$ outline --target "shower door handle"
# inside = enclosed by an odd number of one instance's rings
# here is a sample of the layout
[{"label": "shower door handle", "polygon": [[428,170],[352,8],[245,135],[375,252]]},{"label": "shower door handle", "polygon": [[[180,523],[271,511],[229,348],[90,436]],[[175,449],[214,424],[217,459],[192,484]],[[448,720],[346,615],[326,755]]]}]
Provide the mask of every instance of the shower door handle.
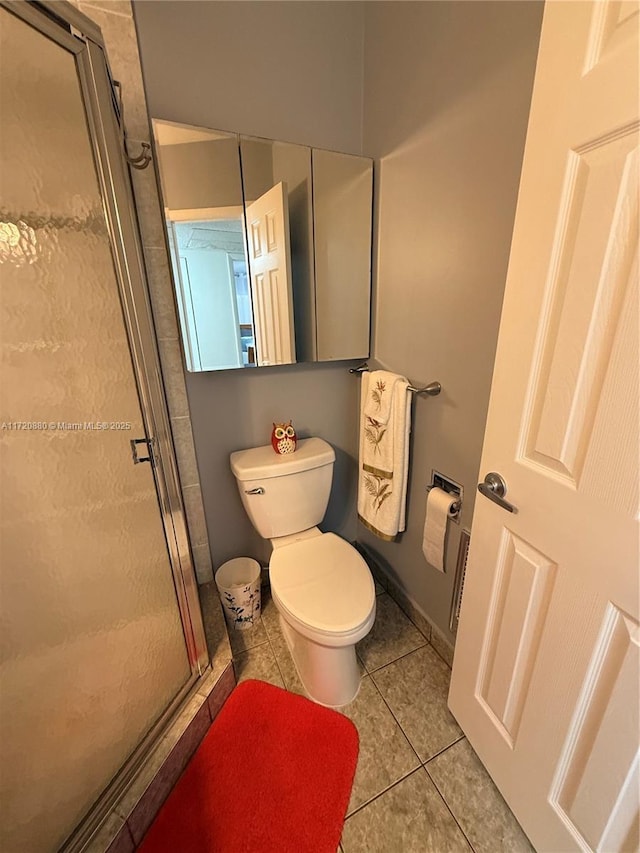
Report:
[{"label": "shower door handle", "polygon": [[[152,447],[153,439],[140,438],[138,439],[130,439],[130,445],[134,464],[140,464],[138,463],[148,462],[153,465],[154,460]],[[147,456],[141,457],[138,456],[137,447],[140,444],[145,444],[147,448]]]},{"label": "shower door handle", "polygon": [[483,482],[477,485],[480,493],[511,513],[517,513],[517,508],[513,505],[504,499],[507,489],[505,482],[501,475],[495,472],[490,472],[485,477]]}]

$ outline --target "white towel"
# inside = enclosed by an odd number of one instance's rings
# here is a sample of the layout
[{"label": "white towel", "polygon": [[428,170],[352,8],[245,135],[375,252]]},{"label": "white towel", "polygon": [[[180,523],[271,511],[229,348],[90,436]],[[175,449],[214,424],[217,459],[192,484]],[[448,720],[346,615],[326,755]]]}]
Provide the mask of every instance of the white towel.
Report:
[{"label": "white towel", "polygon": [[405,529],[406,497],[408,474],[411,397],[407,389],[409,384],[407,378],[384,371],[375,371],[370,373],[364,372],[361,376],[360,446],[358,500],[358,515],[361,522],[380,538],[391,541]]}]

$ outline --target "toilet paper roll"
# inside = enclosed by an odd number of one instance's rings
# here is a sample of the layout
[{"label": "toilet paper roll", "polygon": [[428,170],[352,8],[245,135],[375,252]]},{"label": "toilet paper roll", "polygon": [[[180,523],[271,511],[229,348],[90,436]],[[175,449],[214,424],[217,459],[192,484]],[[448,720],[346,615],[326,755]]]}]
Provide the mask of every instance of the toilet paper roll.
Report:
[{"label": "toilet paper roll", "polygon": [[448,519],[455,514],[453,506],[459,499],[457,495],[448,493],[437,487],[432,487],[428,494],[426,505],[426,513],[423,538],[423,552],[428,563],[440,571],[445,572],[445,544]]}]

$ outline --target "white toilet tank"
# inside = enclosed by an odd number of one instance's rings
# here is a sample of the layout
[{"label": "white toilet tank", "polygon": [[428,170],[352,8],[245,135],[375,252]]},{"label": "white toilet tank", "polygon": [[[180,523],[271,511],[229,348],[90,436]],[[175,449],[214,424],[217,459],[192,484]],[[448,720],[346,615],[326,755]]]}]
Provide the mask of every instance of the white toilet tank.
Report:
[{"label": "white toilet tank", "polygon": [[298,440],[296,452],[278,455],[270,445],[235,452],[231,454],[230,461],[244,507],[254,527],[263,538],[271,539],[297,533],[315,526],[321,522],[327,507],[331,486],[335,456],[333,448],[322,439],[314,437]]}]

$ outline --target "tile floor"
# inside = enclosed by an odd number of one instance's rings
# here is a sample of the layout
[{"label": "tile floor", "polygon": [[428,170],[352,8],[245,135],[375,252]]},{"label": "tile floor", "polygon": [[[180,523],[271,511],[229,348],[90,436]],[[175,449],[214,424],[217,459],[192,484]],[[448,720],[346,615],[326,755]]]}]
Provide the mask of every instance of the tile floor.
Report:
[{"label": "tile floor", "polygon": [[[449,665],[382,587],[376,584],[378,594],[376,623],[368,636],[356,647],[362,669],[361,689],[354,702],[342,710],[359,728],[360,754],[340,850],[344,853],[421,853],[528,851],[533,849],[447,708],[446,700],[450,675]],[[268,591],[263,589],[263,618],[252,631],[232,632],[231,642],[237,679],[258,678],[305,695],[279,626],[278,615]]]}]

